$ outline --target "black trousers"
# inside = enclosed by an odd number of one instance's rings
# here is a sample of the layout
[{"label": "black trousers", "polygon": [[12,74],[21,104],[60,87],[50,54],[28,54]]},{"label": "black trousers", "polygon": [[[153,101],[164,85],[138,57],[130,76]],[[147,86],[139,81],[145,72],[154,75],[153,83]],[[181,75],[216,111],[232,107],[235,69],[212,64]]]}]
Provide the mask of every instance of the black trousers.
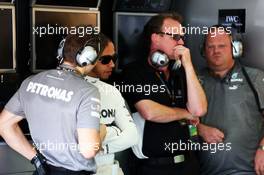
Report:
[{"label": "black trousers", "polygon": [[[74,171],[59,167],[55,167],[51,165],[47,165],[47,174],[45,175],[89,175],[93,174],[93,172],[83,171]],[[34,175],[38,175],[38,174],[36,171],[32,174]]]},{"label": "black trousers", "polygon": [[200,173],[199,167],[199,163],[196,157],[192,152],[189,159],[184,161],[184,162],[173,164],[155,164],[143,163],[145,162],[136,158],[134,159],[135,163],[133,170],[134,171],[130,171],[130,174],[133,175],[199,175]]}]

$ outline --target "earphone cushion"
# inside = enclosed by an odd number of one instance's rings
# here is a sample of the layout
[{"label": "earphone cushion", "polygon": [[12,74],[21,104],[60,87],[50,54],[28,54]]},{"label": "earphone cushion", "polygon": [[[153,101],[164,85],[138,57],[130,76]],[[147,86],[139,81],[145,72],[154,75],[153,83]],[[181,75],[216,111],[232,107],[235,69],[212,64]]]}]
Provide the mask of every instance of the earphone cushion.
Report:
[{"label": "earphone cushion", "polygon": [[77,63],[81,66],[86,66],[86,65],[95,63],[98,55],[96,51],[93,47],[89,46],[85,46],[81,51],[77,53],[76,58]]},{"label": "earphone cushion", "polygon": [[232,43],[233,55],[234,58],[238,58],[242,57],[243,53],[243,45],[241,41],[234,40]]},{"label": "earphone cushion", "polygon": [[152,53],[151,58],[151,62],[153,66],[160,67],[167,65],[169,63],[169,59],[167,55],[166,54],[159,51],[155,51],[157,52]]},{"label": "earphone cushion", "polygon": [[57,52],[57,59],[59,59],[59,60],[63,58],[63,50],[65,42],[66,41],[65,38],[62,40],[61,41],[59,44]]}]

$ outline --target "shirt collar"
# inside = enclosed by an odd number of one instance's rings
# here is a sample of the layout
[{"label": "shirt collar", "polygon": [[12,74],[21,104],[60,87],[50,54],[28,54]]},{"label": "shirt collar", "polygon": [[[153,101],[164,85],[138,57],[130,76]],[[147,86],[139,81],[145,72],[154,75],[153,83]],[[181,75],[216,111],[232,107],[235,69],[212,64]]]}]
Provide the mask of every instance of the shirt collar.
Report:
[{"label": "shirt collar", "polygon": [[223,78],[221,78],[213,73],[208,67],[208,71],[209,75],[216,79],[226,80],[230,80],[233,74],[233,73],[238,72],[239,72],[241,68],[241,64],[237,61],[236,60],[233,66],[227,73]]},{"label": "shirt collar", "polygon": [[99,81],[99,78],[97,78],[86,75],[84,78],[86,80],[90,82],[96,83],[95,82]]}]

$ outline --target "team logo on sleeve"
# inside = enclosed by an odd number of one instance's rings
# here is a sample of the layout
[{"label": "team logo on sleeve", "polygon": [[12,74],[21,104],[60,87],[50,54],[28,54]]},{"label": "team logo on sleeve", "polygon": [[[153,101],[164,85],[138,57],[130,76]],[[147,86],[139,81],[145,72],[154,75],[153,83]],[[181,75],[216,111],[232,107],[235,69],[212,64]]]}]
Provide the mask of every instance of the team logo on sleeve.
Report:
[{"label": "team logo on sleeve", "polygon": [[71,101],[72,97],[72,95],[75,93],[72,91],[68,91],[64,89],[58,88],[52,86],[48,86],[40,83],[30,82],[29,83],[27,87],[26,91],[32,93],[47,97],[52,99],[61,100],[67,102]]},{"label": "team logo on sleeve", "polygon": [[91,116],[98,118],[100,118],[100,113],[99,115],[100,107],[100,100],[97,98],[92,97],[91,99],[92,103],[91,108]]}]

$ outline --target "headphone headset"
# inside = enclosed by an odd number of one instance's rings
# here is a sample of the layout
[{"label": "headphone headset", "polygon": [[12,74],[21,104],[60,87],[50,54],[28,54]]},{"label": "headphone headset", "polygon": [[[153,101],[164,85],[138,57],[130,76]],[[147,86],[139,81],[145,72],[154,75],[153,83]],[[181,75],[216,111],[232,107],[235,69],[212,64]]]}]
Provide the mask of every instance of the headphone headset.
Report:
[{"label": "headphone headset", "polygon": [[234,40],[234,39],[231,41],[232,45],[232,53],[234,58],[239,58],[243,56],[243,44],[241,40]]},{"label": "headphone headset", "polygon": [[[163,52],[159,50],[154,52],[153,52],[151,56],[151,64],[155,67],[157,68],[165,66],[169,64],[170,62],[170,61],[167,55]],[[180,59],[176,59],[171,68],[171,69],[175,71],[176,70],[180,68],[182,63]]]},{"label": "headphone headset", "polygon": [[60,41],[57,51],[57,57],[56,58],[58,59],[59,63],[59,65],[62,64],[63,60],[63,56],[64,58],[63,54],[63,50],[66,39],[64,38]]},{"label": "headphone headset", "polygon": [[[99,53],[100,53],[100,41],[99,37],[93,37],[86,41],[84,45],[78,50],[76,54],[75,59],[78,65],[82,67],[90,64],[94,64],[97,61]],[[66,38],[63,38],[59,44],[57,52],[57,58],[59,62],[59,64],[62,64],[64,57],[64,47],[66,40]],[[98,44],[98,54],[95,48],[91,46],[91,41],[94,41],[95,39]]]},{"label": "headphone headset", "polygon": [[[239,58],[243,56],[243,45],[242,41],[241,37],[242,38],[241,34],[240,34],[236,32],[232,32],[232,34],[229,34],[231,40],[232,54],[233,58]],[[205,57],[205,49],[206,39],[207,35],[204,35],[203,37],[203,41],[201,46],[200,47],[200,53],[202,57]],[[223,27],[226,32],[227,32],[225,27],[221,25],[215,25],[211,27],[213,27],[220,28],[218,27]]]},{"label": "headphone headset", "polygon": [[159,50],[156,51],[151,54],[151,60],[150,58],[151,63],[153,66],[159,68],[157,67],[162,67],[168,65],[169,61],[169,59],[167,55],[163,52]]}]

